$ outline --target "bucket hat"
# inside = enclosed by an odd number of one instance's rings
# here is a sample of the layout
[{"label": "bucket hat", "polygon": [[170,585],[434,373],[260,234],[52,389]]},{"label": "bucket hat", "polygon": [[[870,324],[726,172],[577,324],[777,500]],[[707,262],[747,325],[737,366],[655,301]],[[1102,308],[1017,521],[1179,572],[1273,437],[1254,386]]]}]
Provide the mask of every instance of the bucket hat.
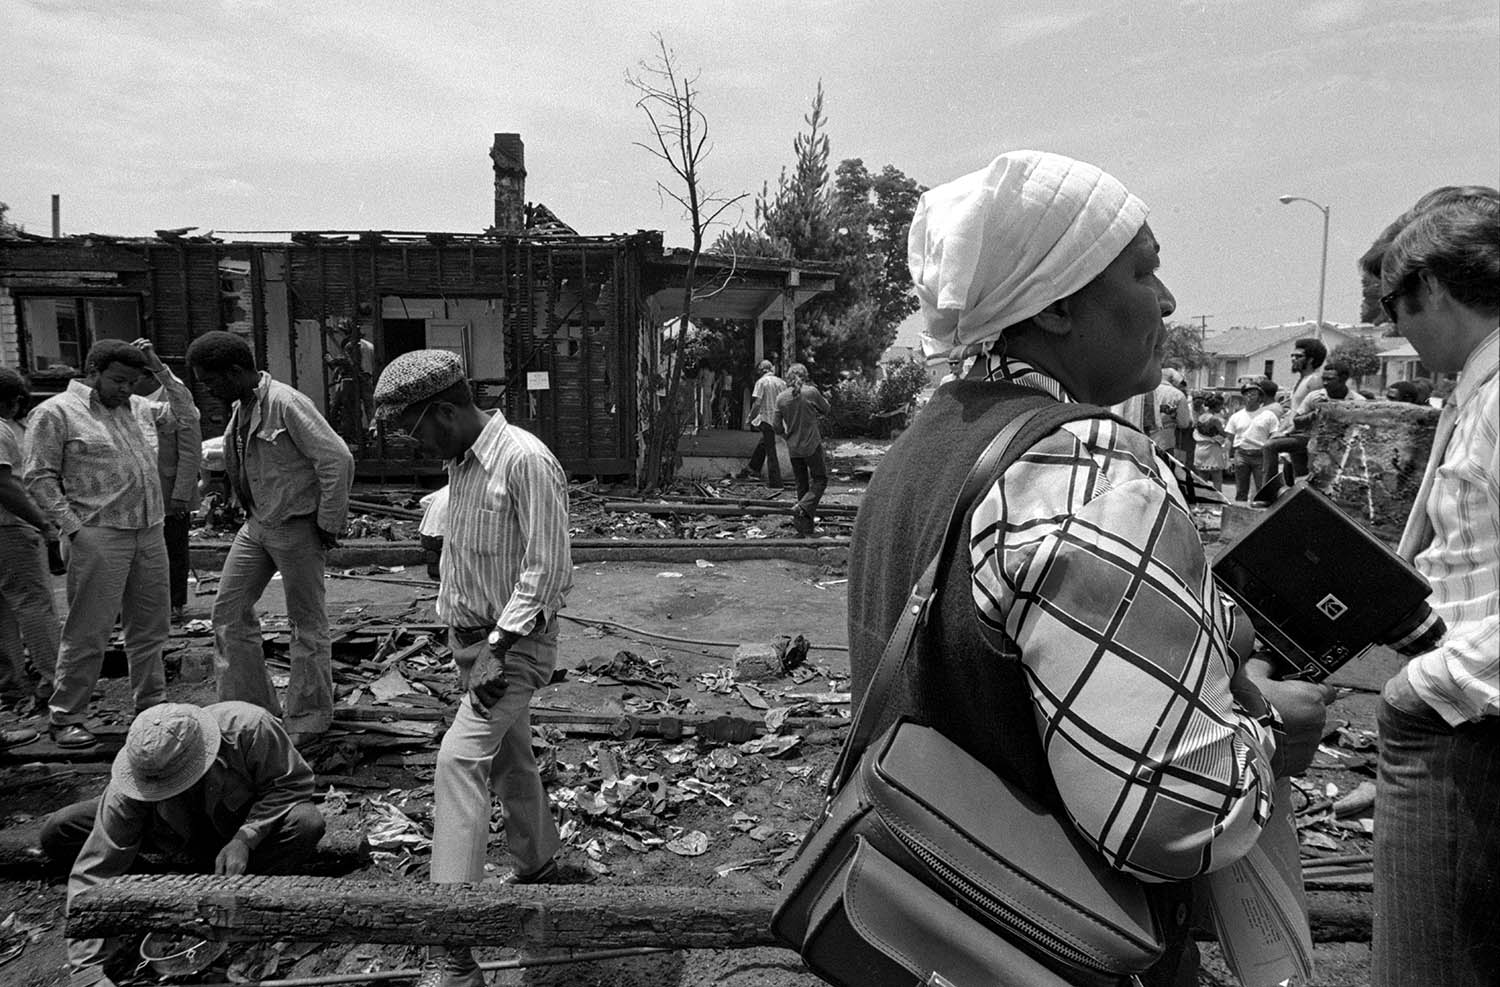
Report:
[{"label": "bucket hat", "polygon": [[204,776],[214,761],[221,743],[221,733],[215,718],[207,709],[191,704],[163,703],[149,708],[138,715],[129,730],[124,746],[114,760],[111,773],[112,783],[129,798],[146,802],[159,802],[183,793]]}]

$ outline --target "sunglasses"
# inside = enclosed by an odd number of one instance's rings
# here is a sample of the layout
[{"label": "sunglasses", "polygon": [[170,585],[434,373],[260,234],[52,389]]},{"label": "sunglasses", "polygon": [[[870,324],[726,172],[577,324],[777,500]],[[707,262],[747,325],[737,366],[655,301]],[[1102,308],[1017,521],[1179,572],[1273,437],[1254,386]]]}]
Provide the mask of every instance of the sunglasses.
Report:
[{"label": "sunglasses", "polygon": [[1379,307],[1389,322],[1393,325],[1399,323],[1396,308],[1396,303],[1408,290],[1413,282],[1409,279],[1392,291],[1383,295],[1379,299]]},{"label": "sunglasses", "polygon": [[1398,318],[1396,310],[1396,302],[1405,291],[1401,287],[1379,297],[1379,306],[1388,321],[1394,325],[1398,323]]}]

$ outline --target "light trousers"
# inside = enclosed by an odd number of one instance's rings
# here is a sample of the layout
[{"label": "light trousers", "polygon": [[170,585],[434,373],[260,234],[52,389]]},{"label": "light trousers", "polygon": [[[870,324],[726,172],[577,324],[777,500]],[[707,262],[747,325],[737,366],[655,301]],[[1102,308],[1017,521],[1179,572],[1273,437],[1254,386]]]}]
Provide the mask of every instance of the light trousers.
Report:
[{"label": "light trousers", "polygon": [[[238,700],[256,704],[281,717],[288,732],[321,733],[332,725],[333,690],[329,620],[326,612],[324,573],[326,551],[321,545],[313,517],[294,519],[278,525],[267,525],[252,516],[239,530],[224,563],[212,613],[216,647],[215,662],[219,701]],[[255,606],[274,574],[280,571],[292,633],[289,655],[291,670],[284,711],[265,664],[261,629]]]},{"label": "light trousers", "polygon": [[[528,637],[515,643],[505,661],[510,687],[485,717],[475,710],[466,692],[442,741],[435,770],[431,880],[437,883],[476,883],[482,880],[489,836],[493,794],[501,797],[507,843],[517,874],[533,873],[552,859],[561,842],[531,746],[529,704],[540,669],[549,674],[557,659],[555,627],[537,637]],[[481,640],[473,649],[485,649],[489,646]]]},{"label": "light trousers", "polygon": [[99,676],[105,651],[117,617],[121,620],[136,713],[165,700],[165,679],[161,654],[170,632],[168,561],[160,523],[142,530],[83,526],[72,538],[67,550],[67,594],[69,611],[63,627],[50,710],[51,724],[58,726],[86,722],[89,700]]},{"label": "light trousers", "polygon": [[[46,559],[46,547],[41,534],[30,526],[0,526],[0,686],[18,693],[34,691],[45,703],[54,691],[54,679],[59,647],[59,625],[53,601],[51,577]],[[33,688],[26,673],[23,650],[29,654],[32,666],[39,677]]]}]

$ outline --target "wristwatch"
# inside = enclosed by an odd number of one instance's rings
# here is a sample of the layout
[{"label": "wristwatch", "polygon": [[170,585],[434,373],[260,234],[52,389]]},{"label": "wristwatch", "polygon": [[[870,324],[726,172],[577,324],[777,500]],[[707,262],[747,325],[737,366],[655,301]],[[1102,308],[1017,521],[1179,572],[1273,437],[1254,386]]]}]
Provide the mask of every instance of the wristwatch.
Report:
[{"label": "wristwatch", "polygon": [[488,644],[492,647],[499,645],[502,640],[502,633],[498,627],[491,630],[487,637]]}]

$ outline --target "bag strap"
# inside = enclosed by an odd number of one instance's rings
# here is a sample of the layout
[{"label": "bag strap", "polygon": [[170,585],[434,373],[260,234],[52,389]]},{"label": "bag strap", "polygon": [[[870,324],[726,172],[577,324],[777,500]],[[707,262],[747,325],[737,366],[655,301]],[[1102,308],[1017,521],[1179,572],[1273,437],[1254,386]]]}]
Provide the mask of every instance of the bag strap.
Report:
[{"label": "bag strap", "polygon": [[909,593],[854,716],[848,736],[831,771],[825,793],[829,801],[845,783],[871,741],[896,677],[912,650],[918,629],[925,623],[934,601],[937,580],[955,551],[971,507],[996,479],[1041,438],[1067,422],[1090,417],[1109,417],[1125,423],[1099,406],[1073,403],[1063,404],[1045,396],[1033,399],[992,439],[970,470],[949,515],[942,543]]}]

